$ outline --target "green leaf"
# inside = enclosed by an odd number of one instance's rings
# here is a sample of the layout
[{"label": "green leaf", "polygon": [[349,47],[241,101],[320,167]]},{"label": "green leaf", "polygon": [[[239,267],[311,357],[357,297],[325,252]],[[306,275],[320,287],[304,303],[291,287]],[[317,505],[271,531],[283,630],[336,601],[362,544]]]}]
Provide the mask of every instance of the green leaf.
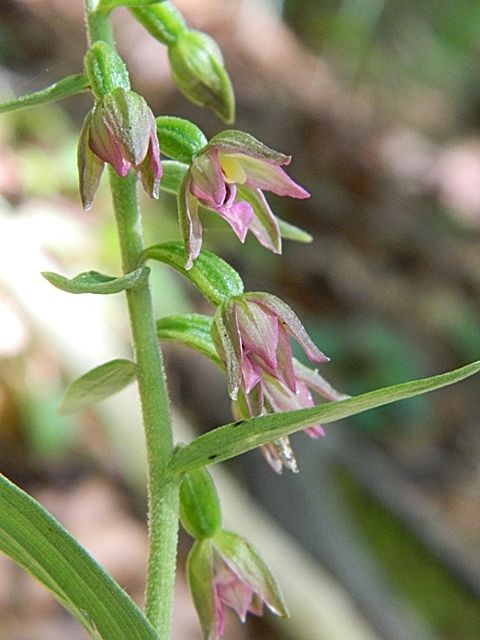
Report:
[{"label": "green leaf", "polygon": [[156,633],[139,609],[119,586],[91,557],[60,524],[33,499],[0,474],[0,551],[33,576],[51,592],[54,596],[85,628],[93,638],[108,640],[158,640]]},{"label": "green leaf", "polygon": [[2,113],[45,104],[74,95],[89,89],[89,80],[85,74],[78,74],[69,76],[40,91],[5,102],[0,104],[0,113]]},{"label": "green leaf", "polygon": [[279,226],[281,237],[285,239],[298,242],[307,244],[313,242],[313,237],[307,232],[298,227],[287,222],[277,216],[277,221]]},{"label": "green leaf", "polygon": [[133,287],[148,277],[150,270],[147,266],[120,277],[112,277],[93,271],[84,272],[71,279],[66,278],[58,274],[51,272],[43,272],[42,275],[46,279],[55,287],[66,292],[77,294],[114,294]]},{"label": "green leaf", "polygon": [[179,242],[168,242],[151,246],[144,251],[142,255],[143,260],[153,259],[167,264],[189,279],[212,304],[218,305],[234,296],[239,295],[243,292],[243,283],[238,273],[226,262],[211,252],[202,250],[189,271],[184,268],[185,260],[185,253],[183,244]]},{"label": "green leaf", "polygon": [[199,314],[186,314],[180,315],[167,316],[157,320],[156,327],[159,340],[172,342],[186,346],[195,350],[206,356],[218,366],[223,368],[212,339],[211,334],[212,318],[208,316]]},{"label": "green leaf", "polygon": [[62,415],[67,415],[73,413],[104,399],[120,391],[134,380],[136,376],[136,365],[132,361],[121,359],[116,359],[103,364],[91,370],[80,377],[70,384],[65,393],[61,404],[59,410]]},{"label": "green leaf", "polygon": [[188,120],[178,117],[162,116],[156,118],[156,128],[161,152],[173,159],[184,163],[191,164],[195,155],[204,147],[207,145],[207,139],[201,130],[194,124]]},{"label": "green leaf", "polygon": [[310,408],[262,416],[225,425],[199,437],[191,443],[176,452],[170,465],[170,472],[175,473],[182,473],[198,467],[226,460],[312,425],[319,422],[323,424],[345,418],[380,406],[428,392],[457,382],[480,371],[480,360],[454,371],[428,378],[409,382],[377,390],[348,399],[336,402],[331,402]]},{"label": "green leaf", "polygon": [[189,165],[183,163],[169,160],[163,160],[162,165],[163,173],[161,178],[160,187],[163,191],[176,195],[179,193],[182,182],[189,168]]}]

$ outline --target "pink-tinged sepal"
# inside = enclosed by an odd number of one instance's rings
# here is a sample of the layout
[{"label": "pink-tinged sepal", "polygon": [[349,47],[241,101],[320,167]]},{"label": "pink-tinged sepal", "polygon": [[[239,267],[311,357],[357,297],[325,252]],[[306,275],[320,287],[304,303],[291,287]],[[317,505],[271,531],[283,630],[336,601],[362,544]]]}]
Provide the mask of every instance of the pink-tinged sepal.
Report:
[{"label": "pink-tinged sepal", "polygon": [[284,437],[273,441],[261,447],[260,448],[262,454],[265,459],[274,472],[280,475],[284,468],[294,473],[298,473],[298,467],[296,459],[288,437]]},{"label": "pink-tinged sepal", "polygon": [[288,305],[272,294],[252,292],[243,295],[244,297],[256,303],[272,313],[276,314],[280,322],[290,334],[297,340],[304,350],[309,360],[320,363],[324,363],[329,362],[329,358],[322,353],[316,346],[308,335],[305,329],[296,315]]},{"label": "pink-tinged sepal", "polygon": [[237,199],[244,204],[250,205],[253,215],[249,225],[249,229],[257,239],[260,244],[276,254],[281,254],[282,250],[282,244],[281,235],[277,219],[270,208],[266,199],[262,192],[258,189],[252,189],[237,185]]},{"label": "pink-tinged sepal", "polygon": [[272,192],[280,196],[287,196],[299,199],[309,198],[310,194],[302,187],[293,181],[280,166],[240,154],[229,154],[229,160],[238,162],[244,173],[245,178],[244,184],[249,187]]},{"label": "pink-tinged sepal", "polygon": [[199,207],[197,199],[192,196],[190,189],[190,176],[188,171],[183,180],[179,191],[177,200],[179,221],[185,247],[185,269],[189,270],[193,265],[194,260],[198,257],[202,244],[202,228],[198,210]]},{"label": "pink-tinged sepal", "polygon": [[325,399],[331,401],[338,401],[345,400],[351,397],[351,396],[338,391],[332,387],[329,382],[322,377],[317,370],[310,369],[294,359],[294,367],[296,378]]},{"label": "pink-tinged sepal", "polygon": [[227,368],[228,389],[229,397],[236,401],[243,377],[242,365],[244,356],[241,338],[239,331],[236,311],[235,298],[233,298],[229,301],[219,306],[215,315],[212,325],[212,338],[221,359]]},{"label": "pink-tinged sepal", "polygon": [[195,542],[190,552],[187,563],[187,576],[194,603],[198,613],[204,636],[208,640],[220,640],[223,634],[225,622],[225,605],[234,610],[244,623],[247,613],[262,615],[264,603],[273,613],[283,617],[289,616],[278,584],[270,571],[257,552],[246,540],[231,532],[220,530],[212,538]]},{"label": "pink-tinged sepal", "polygon": [[271,149],[248,133],[236,130],[226,130],[214,136],[206,147],[210,149],[216,149],[225,154],[241,154],[278,165],[288,165],[292,157]]},{"label": "pink-tinged sepal", "polygon": [[91,209],[100,181],[104,168],[104,162],[93,153],[89,146],[90,124],[91,114],[88,114],[85,119],[83,125],[79,140],[77,154],[77,160],[79,176],[80,194],[84,211],[89,211]]},{"label": "pink-tinged sepal", "polygon": [[162,172],[162,167],[160,159],[160,154],[158,140],[155,133],[151,133],[150,140],[146,156],[139,166],[139,171],[143,188],[148,195],[154,199],[159,199],[160,183]]}]

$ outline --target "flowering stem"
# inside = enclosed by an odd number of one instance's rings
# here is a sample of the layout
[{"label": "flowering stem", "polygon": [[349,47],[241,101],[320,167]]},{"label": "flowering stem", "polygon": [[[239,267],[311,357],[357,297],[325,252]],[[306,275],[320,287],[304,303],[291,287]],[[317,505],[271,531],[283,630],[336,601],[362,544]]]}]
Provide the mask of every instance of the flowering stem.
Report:
[{"label": "flowering stem", "polygon": [[[173,442],[166,381],[161,352],[157,340],[149,282],[147,280],[126,291],[133,343],[136,358],[138,382],[146,441],[148,468],[149,538],[149,555],[146,594],[146,615],[159,634],[160,640],[169,640],[175,571],[179,505],[177,477],[165,473],[173,454]],[[132,173],[121,179],[112,169],[109,174],[124,273],[133,271],[144,248],[141,217],[137,194],[137,176]],[[110,26],[106,17],[91,10],[90,0],[86,0],[86,21],[90,41],[100,39],[113,42]]]}]

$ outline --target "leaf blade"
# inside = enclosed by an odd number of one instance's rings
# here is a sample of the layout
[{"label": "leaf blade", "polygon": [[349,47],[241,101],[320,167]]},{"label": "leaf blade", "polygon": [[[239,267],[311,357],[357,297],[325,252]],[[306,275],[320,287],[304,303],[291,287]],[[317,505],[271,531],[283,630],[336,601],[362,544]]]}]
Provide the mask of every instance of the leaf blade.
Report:
[{"label": "leaf blade", "polygon": [[71,279],[52,272],[42,272],[42,276],[55,287],[63,291],[74,294],[84,294],[88,293],[92,294],[105,295],[114,294],[132,288],[148,277],[150,270],[148,267],[143,267],[120,277],[108,276],[95,271],[84,272]]},{"label": "leaf blade", "polygon": [[348,417],[389,403],[416,396],[455,383],[480,371],[480,360],[453,371],[420,380],[412,381],[373,391],[351,398],[335,402],[330,402],[307,409],[266,415],[222,426],[199,437],[175,453],[169,468],[171,473],[181,473],[206,465],[223,461],[267,443],[273,440],[290,434],[319,422],[323,424]]},{"label": "leaf blade", "polygon": [[67,77],[55,83],[44,89],[37,92],[16,98],[0,104],[0,113],[4,113],[45,104],[74,95],[81,92],[89,90],[89,80],[85,74],[75,74]]},{"label": "leaf blade", "polygon": [[136,365],[132,361],[121,359],[115,359],[99,366],[89,371],[78,378],[70,384],[66,390],[59,408],[60,415],[67,415],[79,411],[116,393],[121,390],[133,381],[136,376]]},{"label": "leaf blade", "polygon": [[223,368],[221,362],[214,345],[211,335],[212,318],[201,314],[185,314],[179,315],[166,316],[156,321],[157,336],[159,340],[173,342],[193,349],[203,354],[219,367]]},{"label": "leaf blade", "polygon": [[36,501],[0,474],[0,551],[4,553],[43,584],[84,627],[94,637],[106,640],[158,640],[156,633],[136,605],[118,585],[53,517]]}]

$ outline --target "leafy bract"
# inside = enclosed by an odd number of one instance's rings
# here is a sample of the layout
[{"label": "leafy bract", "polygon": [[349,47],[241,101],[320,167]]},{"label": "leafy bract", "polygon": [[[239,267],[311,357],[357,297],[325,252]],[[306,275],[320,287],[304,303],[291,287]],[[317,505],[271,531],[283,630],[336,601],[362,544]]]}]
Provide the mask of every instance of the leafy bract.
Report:
[{"label": "leafy bract", "polygon": [[391,386],[340,401],[326,403],[311,408],[267,415],[235,422],[215,429],[197,438],[193,442],[177,451],[170,464],[170,472],[175,473],[182,473],[199,467],[229,459],[272,441],[317,423],[324,424],[351,416],[387,404],[412,397],[455,383],[480,371],[480,360],[456,370],[432,377]]},{"label": "leafy bract", "polygon": [[208,250],[202,250],[190,269],[185,269],[185,252],[183,243],[173,241],[151,246],[144,251],[142,255],[143,260],[153,259],[169,265],[186,277],[192,282],[206,298],[210,302],[216,306],[234,296],[243,293],[243,283],[238,273],[226,262]]},{"label": "leafy bract", "polygon": [[82,375],[68,386],[58,411],[63,415],[71,414],[104,399],[120,391],[134,380],[136,376],[136,365],[132,361],[121,359],[115,359],[99,366]]},{"label": "leafy bract", "polygon": [[43,272],[42,275],[46,279],[54,286],[63,291],[75,294],[83,294],[87,293],[96,294],[114,294],[132,288],[148,277],[150,270],[148,267],[143,267],[127,274],[123,276],[117,277],[108,276],[95,271],[90,271],[82,273],[70,279],[52,272]]}]

